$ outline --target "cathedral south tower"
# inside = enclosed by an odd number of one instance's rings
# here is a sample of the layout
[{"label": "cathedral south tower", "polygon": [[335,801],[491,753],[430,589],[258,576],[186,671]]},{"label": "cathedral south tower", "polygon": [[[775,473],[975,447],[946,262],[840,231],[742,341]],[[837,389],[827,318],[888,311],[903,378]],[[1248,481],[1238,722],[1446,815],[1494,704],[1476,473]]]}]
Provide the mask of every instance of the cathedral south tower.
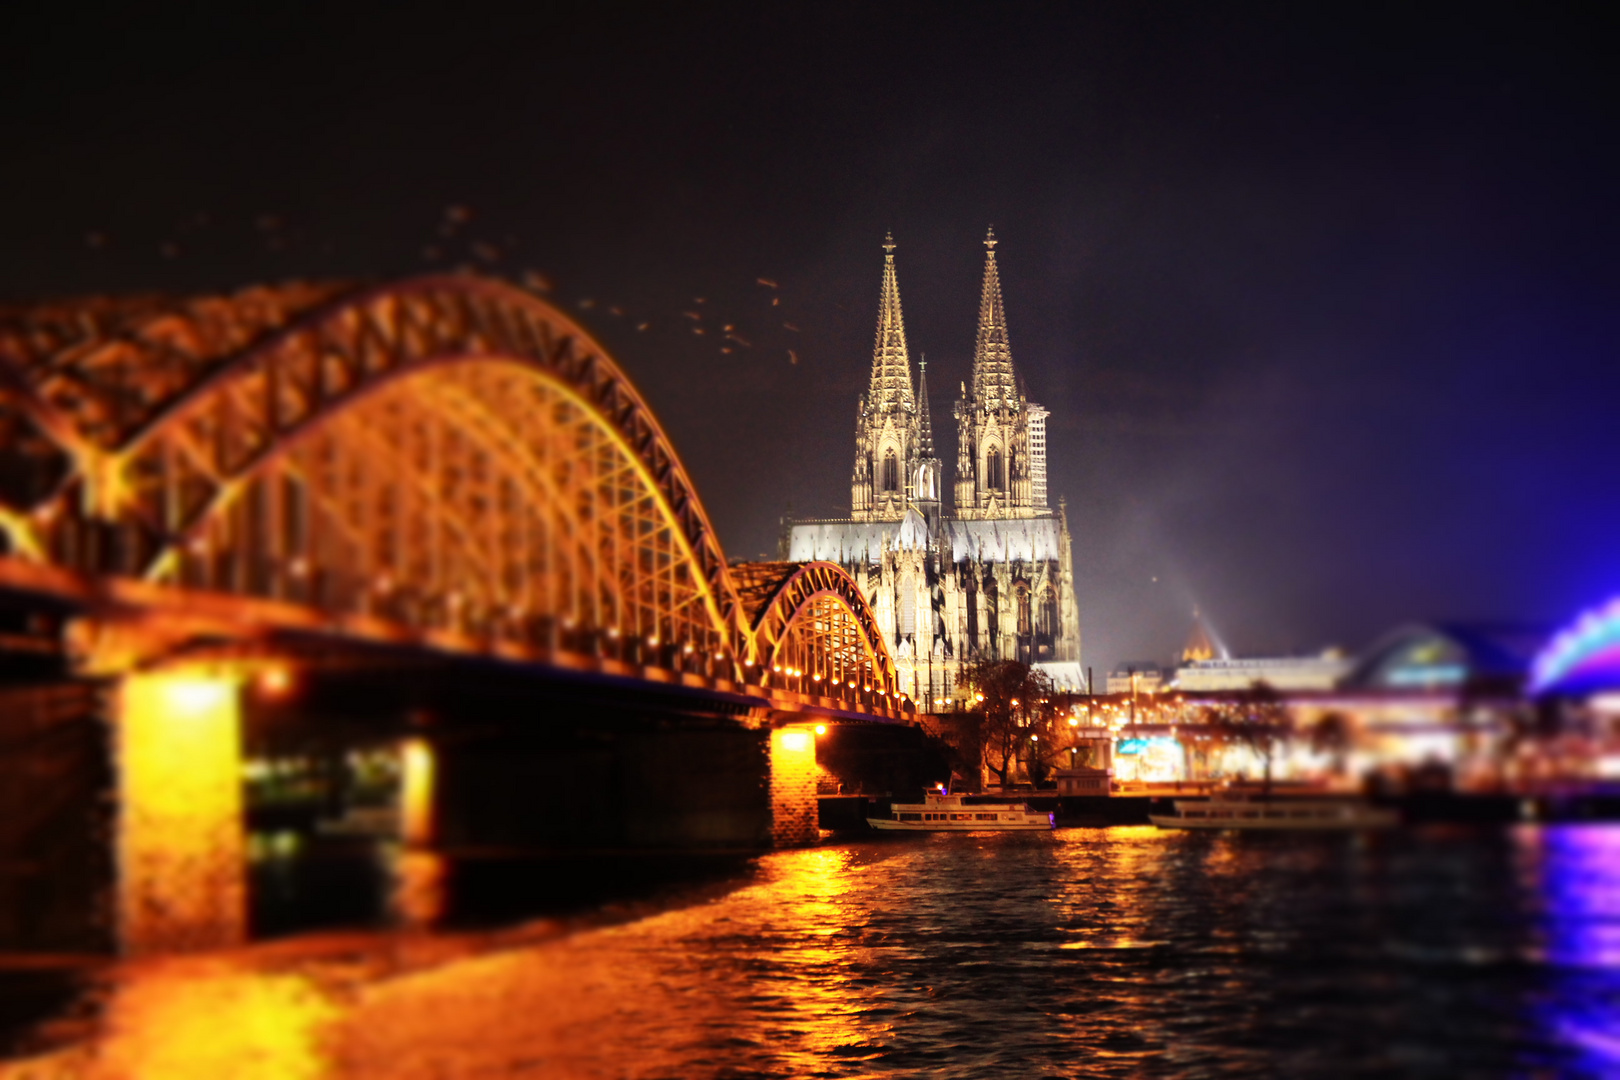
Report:
[{"label": "cathedral south tower", "polygon": [[964,520],[1023,518],[1047,515],[1045,422],[1047,411],[1025,399],[1013,366],[995,251],[996,240],[992,229],[985,240],[987,251],[970,383],[964,383],[955,411],[958,427],[958,454],[955,490],[956,513]]}]

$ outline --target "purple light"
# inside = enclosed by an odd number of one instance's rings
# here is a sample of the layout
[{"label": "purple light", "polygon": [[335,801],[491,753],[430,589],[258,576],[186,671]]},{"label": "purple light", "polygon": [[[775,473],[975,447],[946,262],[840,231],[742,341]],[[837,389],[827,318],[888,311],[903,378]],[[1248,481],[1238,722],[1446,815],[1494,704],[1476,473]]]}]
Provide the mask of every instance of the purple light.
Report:
[{"label": "purple light", "polygon": [[1579,692],[1620,686],[1620,597],[1615,597],[1602,606],[1583,613],[1569,627],[1558,633],[1532,664],[1531,692],[1537,694],[1552,692]]}]

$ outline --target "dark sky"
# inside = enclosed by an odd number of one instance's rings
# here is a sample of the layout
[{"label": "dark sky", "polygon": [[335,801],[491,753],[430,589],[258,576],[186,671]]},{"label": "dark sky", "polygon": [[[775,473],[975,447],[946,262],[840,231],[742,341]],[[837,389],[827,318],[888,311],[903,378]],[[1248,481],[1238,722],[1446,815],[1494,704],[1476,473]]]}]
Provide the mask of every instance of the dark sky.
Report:
[{"label": "dark sky", "polygon": [[[911,350],[929,356],[936,427],[954,464],[950,402],[970,363],[986,224],[996,226],[1014,357],[1032,398],[1051,408],[1051,488],[1068,499],[1087,663],[1164,657],[1181,643],[1197,602],[1236,652],[1358,646],[1408,618],[1555,620],[1620,589],[1620,410],[1615,39],[1608,25],[1526,7],[1517,13],[1348,5],[1337,16],[1310,5],[757,5],[648,13],[628,7],[214,3],[168,9],[9,5],[0,19],[0,296],[13,299],[125,290],[219,291],[262,280],[397,277],[467,263],[512,277],[533,268],[554,283],[553,297],[604,338],[675,438],[730,555],[773,553],[780,514],[847,512],[855,403],[869,368],[884,232],[893,228]],[[735,328],[753,346],[722,356],[716,330],[696,337],[687,311]],[[439,230],[452,204],[473,215],[447,238]]]}]

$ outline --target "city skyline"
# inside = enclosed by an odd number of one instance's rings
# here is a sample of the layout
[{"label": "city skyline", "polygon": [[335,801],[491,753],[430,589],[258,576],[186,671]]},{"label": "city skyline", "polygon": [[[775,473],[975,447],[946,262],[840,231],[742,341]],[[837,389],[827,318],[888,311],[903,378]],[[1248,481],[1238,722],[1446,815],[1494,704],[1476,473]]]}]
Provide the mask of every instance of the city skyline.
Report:
[{"label": "city skyline", "polygon": [[272,12],[16,15],[15,36],[33,45],[4,78],[15,165],[3,179],[4,298],[141,291],[218,292],[260,281],[392,278],[465,263],[521,281],[529,271],[611,348],[670,429],[731,555],[772,552],[782,512],[834,512],[844,500],[850,403],[868,375],[871,246],[892,228],[904,261],[911,351],[928,356],[935,411],[948,405],[972,357],[979,237],[991,222],[1010,256],[1003,271],[1015,352],[1033,398],[1052,409],[1051,496],[1069,499],[1086,661],[1100,667],[1173,649],[1197,605],[1240,653],[1361,644],[1407,618],[1562,620],[1620,588],[1604,539],[1617,523],[1607,403],[1616,393],[1611,139],[1600,32],[1573,15],[1476,15],[1466,22],[1359,14],[1067,12],[1027,6],[985,21],[968,14],[719,8],[628,23],[581,7],[443,22],[431,9],[316,11],[295,5]]}]

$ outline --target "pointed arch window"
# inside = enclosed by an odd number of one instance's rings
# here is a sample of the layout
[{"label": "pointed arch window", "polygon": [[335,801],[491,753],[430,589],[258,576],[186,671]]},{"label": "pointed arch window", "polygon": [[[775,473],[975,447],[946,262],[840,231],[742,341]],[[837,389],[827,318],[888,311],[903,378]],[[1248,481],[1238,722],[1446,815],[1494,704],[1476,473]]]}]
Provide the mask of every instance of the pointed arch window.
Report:
[{"label": "pointed arch window", "polygon": [[979,641],[979,626],[978,591],[976,583],[970,574],[963,589],[963,595],[966,608],[966,630],[968,643],[970,648],[977,648]]},{"label": "pointed arch window", "polygon": [[1027,585],[1020,583],[1015,587],[1017,611],[1017,631],[1020,637],[1027,636],[1032,632],[1030,591]]},{"label": "pointed arch window", "polygon": [[881,489],[886,492],[894,492],[899,490],[899,466],[895,452],[892,448],[886,451],[883,462]]},{"label": "pointed arch window", "polygon": [[986,488],[999,490],[1004,487],[1002,460],[1001,454],[998,448],[991,448],[987,454],[986,463]]},{"label": "pointed arch window", "polygon": [[1054,640],[1058,633],[1059,616],[1056,590],[1049,584],[1042,590],[1037,631],[1050,642]]},{"label": "pointed arch window", "polygon": [[906,578],[901,585],[901,590],[898,632],[901,638],[913,636],[916,631],[916,606],[915,589],[911,580]]}]

